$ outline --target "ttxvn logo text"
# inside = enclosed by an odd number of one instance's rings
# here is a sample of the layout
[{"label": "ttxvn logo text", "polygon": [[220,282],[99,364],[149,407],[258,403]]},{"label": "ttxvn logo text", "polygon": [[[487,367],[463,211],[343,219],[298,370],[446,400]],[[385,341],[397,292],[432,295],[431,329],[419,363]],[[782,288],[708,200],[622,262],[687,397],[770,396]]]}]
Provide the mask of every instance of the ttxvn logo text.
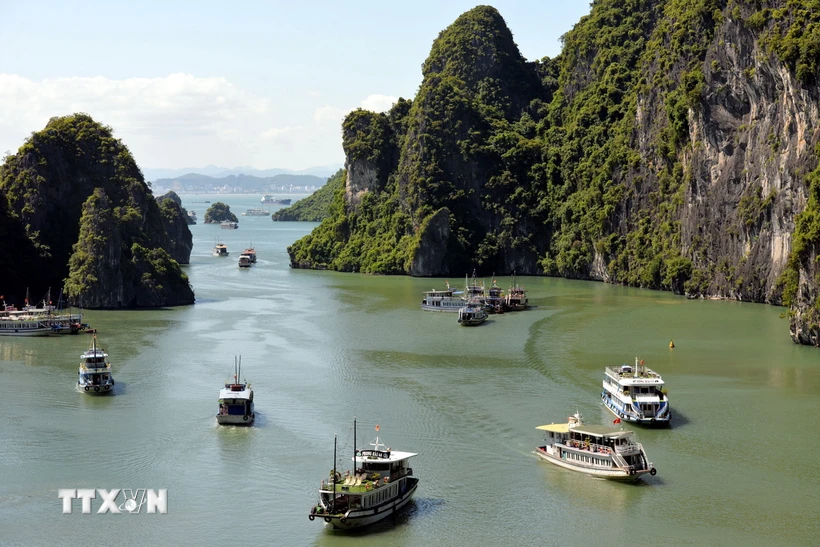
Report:
[{"label": "ttxvn logo text", "polygon": [[145,513],[154,513],[167,514],[168,510],[167,489],[161,489],[157,490],[142,488],[135,489],[58,489],[58,498],[62,500],[62,513],[67,514],[72,513],[75,500],[81,500],[82,513],[87,514],[92,513],[92,500],[98,499],[96,513],[133,514],[140,513],[145,506]]}]

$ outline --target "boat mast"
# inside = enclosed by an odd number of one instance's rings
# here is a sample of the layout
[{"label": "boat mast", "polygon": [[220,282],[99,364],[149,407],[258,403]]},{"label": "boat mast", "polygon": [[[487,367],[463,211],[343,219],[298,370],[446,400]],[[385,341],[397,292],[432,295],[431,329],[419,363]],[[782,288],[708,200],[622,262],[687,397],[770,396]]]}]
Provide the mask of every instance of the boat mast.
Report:
[{"label": "boat mast", "polygon": [[353,464],[354,470],[354,477],[357,472],[357,461],[356,463],[357,449],[356,431],[357,429],[356,422],[356,418],[354,415],[354,441],[353,445],[354,449],[354,456],[353,460],[354,466]]},{"label": "boat mast", "polygon": [[335,513],[336,485],[336,467],[337,441],[337,437],[338,436],[334,435],[334,450],[333,473],[331,479],[333,486],[333,495],[331,507],[331,513]]}]

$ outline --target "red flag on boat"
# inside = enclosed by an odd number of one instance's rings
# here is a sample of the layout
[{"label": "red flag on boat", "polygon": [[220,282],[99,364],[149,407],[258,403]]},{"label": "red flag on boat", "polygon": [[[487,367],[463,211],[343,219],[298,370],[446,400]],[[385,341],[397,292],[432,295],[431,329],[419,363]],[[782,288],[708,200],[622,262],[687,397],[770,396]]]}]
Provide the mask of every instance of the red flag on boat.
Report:
[{"label": "red flag on boat", "polygon": [[614,422],[612,423],[617,424],[621,423],[621,419],[620,418],[616,418],[616,419],[612,421]]},{"label": "red flag on boat", "polygon": [[375,427],[375,431],[377,431],[377,433],[380,429],[380,426],[377,424]]},{"label": "red flag on boat", "polygon": [[644,360],[642,358],[640,361],[640,365],[643,365],[644,364]]}]

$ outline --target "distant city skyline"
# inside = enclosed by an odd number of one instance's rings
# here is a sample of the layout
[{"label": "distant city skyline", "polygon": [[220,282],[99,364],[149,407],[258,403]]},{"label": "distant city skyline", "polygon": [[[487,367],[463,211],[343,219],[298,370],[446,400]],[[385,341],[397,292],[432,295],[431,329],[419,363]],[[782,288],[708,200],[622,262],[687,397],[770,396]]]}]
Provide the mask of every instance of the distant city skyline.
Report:
[{"label": "distant city skyline", "polygon": [[[444,3],[422,0],[411,5],[364,1],[341,3],[323,1],[304,3],[250,1],[234,7],[215,2],[161,2],[150,0],[135,5],[96,1],[65,4],[57,1],[4,3],[0,28],[0,153],[15,153],[30,134],[43,128],[50,117],[85,112],[106,125],[128,146],[142,169],[216,165],[298,170],[344,163],[340,125],[345,113],[357,108],[386,111],[398,97],[413,98],[422,80],[420,68],[439,32],[476,4],[459,0]],[[505,1],[493,3],[505,19],[521,51],[528,60],[560,54],[560,37],[590,10],[589,2]]]}]

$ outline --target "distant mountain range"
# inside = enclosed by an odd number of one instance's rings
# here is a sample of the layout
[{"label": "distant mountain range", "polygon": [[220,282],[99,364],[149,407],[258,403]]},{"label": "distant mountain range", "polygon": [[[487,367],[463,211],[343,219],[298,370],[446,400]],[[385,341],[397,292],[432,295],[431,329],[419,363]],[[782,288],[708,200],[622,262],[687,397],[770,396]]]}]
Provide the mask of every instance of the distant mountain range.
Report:
[{"label": "distant mountain range", "polygon": [[155,193],[161,193],[167,190],[189,193],[251,193],[280,192],[311,193],[326,183],[328,177],[322,177],[311,175],[281,174],[265,177],[260,177],[244,174],[223,176],[219,177],[193,173],[187,173],[180,176],[156,179],[151,183]]},{"label": "distant mountain range", "polygon": [[279,174],[310,175],[321,177],[326,179],[340,169],[341,165],[318,166],[298,171],[280,168],[262,169],[256,169],[252,167],[244,166],[229,168],[211,165],[199,168],[194,167],[188,168],[141,168],[146,181],[154,181],[165,178],[174,178],[188,174],[206,175],[217,178],[232,175],[249,175],[257,177],[272,177]]}]

